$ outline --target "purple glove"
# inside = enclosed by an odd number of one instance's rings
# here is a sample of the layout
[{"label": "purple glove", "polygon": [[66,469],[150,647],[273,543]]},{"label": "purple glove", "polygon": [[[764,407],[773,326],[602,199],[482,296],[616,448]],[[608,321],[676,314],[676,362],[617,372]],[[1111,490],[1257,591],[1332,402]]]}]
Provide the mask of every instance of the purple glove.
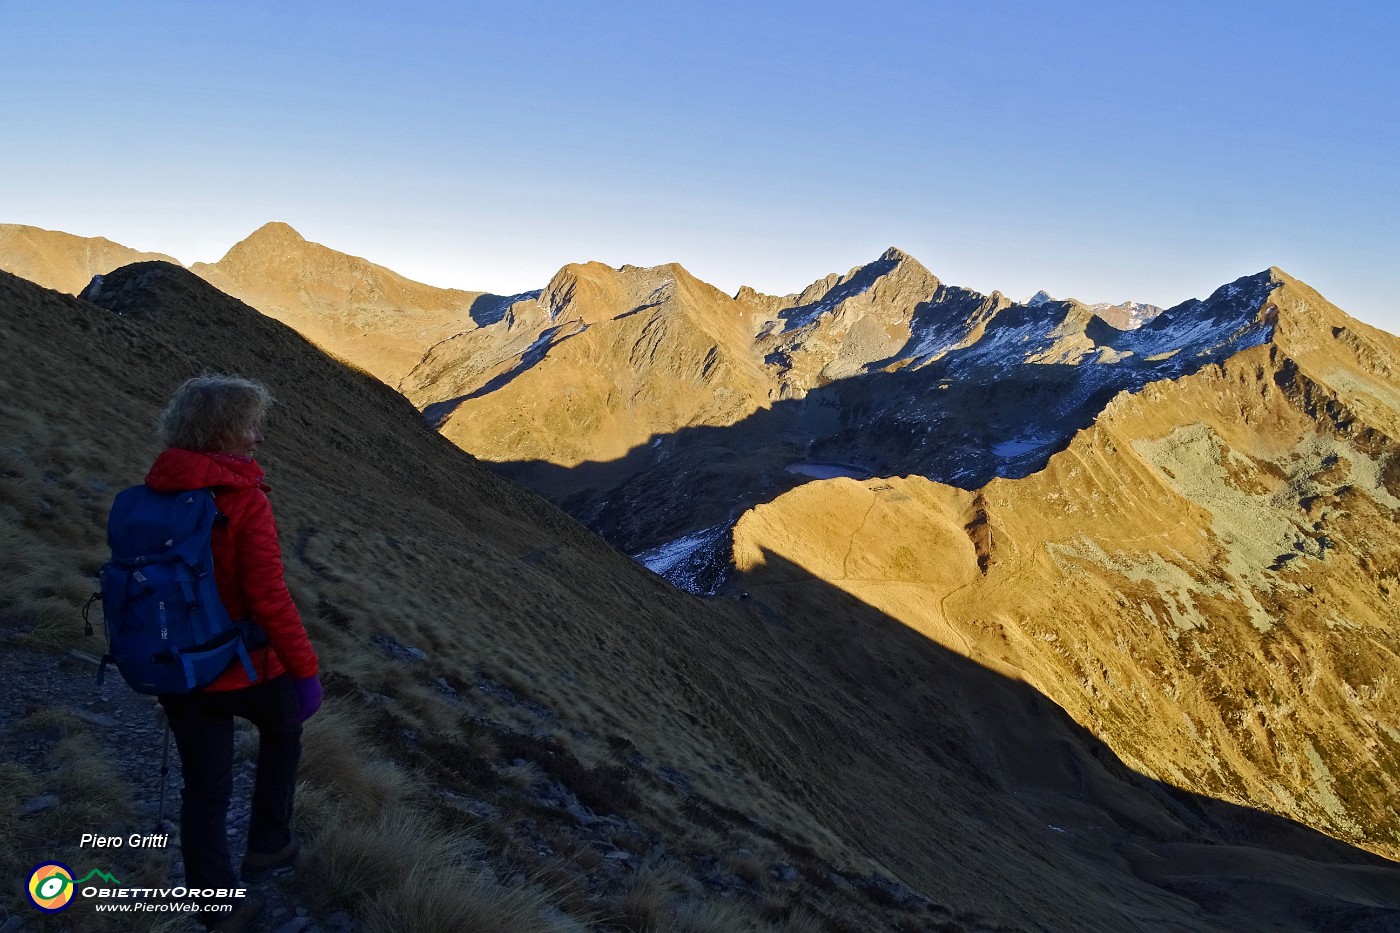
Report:
[{"label": "purple glove", "polygon": [[306,678],[296,679],[292,682],[300,704],[299,722],[304,722],[308,719],[320,708],[323,697],[323,689],[318,677],[314,675]]}]

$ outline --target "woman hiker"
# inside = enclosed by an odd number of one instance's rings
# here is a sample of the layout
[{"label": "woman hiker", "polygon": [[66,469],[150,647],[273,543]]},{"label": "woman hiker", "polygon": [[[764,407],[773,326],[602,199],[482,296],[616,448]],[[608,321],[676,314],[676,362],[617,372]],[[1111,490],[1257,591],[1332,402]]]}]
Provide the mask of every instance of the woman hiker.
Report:
[{"label": "woman hiker", "polygon": [[[166,448],[151,467],[145,483],[156,492],[211,488],[221,519],[216,522],[212,543],[217,591],[231,618],[252,620],[266,636],[266,646],[249,651],[257,677],[252,681],[238,659],[210,684],[189,694],[160,696],[179,752],[183,776],[180,837],[189,888],[239,888],[229,850],[225,826],[233,784],[234,716],[245,718],[257,726],[260,742],[242,875],[245,881],[292,862],[301,845],[291,832],[294,793],[303,722],[319,709],[322,697],[317,658],[285,582],[280,547],[262,470],[252,457],[264,438],[260,427],[272,397],[264,385],[241,377],[199,376],[180,385],[160,418],[159,435]],[[248,929],[262,908],[262,899],[251,893],[223,912],[203,911],[206,927],[226,933]]]}]

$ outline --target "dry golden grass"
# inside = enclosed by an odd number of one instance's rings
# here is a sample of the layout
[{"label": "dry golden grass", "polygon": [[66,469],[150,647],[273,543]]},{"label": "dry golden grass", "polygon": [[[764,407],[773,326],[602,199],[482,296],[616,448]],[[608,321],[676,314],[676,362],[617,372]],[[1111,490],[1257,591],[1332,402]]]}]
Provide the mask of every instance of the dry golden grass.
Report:
[{"label": "dry golden grass", "polygon": [[791,910],[787,917],[776,927],[777,933],[825,933],[829,928],[827,922],[816,912],[804,906],[799,905]]},{"label": "dry golden grass", "polygon": [[0,223],[0,267],[20,275],[46,287],[73,294],[80,292],[94,275],[107,273],[129,263],[151,260],[176,261],[164,254],[138,251],[101,237],[86,237],[24,225]]},{"label": "dry golden grass", "polygon": [[299,780],[296,787],[293,821],[293,830],[301,839],[310,840],[323,831],[325,827],[332,826],[346,818],[343,801],[326,789],[305,780]]},{"label": "dry golden grass", "polygon": [[263,226],[238,243],[217,264],[195,263],[191,270],[224,291],[293,326],[326,351],[394,385],[415,365],[424,349],[469,327],[468,309],[481,293],[438,288],[409,280],[385,268],[304,239],[284,223],[271,223]]},{"label": "dry golden grass", "polygon": [[134,790],[106,757],[97,741],[87,734],[72,734],[61,739],[49,754],[50,771],[48,777],[50,785],[63,802],[56,810],[51,826],[60,839],[77,839],[81,833],[126,822],[131,816]]},{"label": "dry golden grass", "polygon": [[[775,895],[766,906],[744,898],[728,900],[704,897],[704,888],[676,862],[668,860],[659,863],[644,865],[629,882],[621,895],[613,899],[610,922],[634,933],[741,933],[745,931],[764,933],[790,930],[794,933],[824,930],[823,921],[814,913]],[[773,927],[765,918],[765,912],[780,922]]]},{"label": "dry golden grass", "polygon": [[363,814],[371,819],[388,808],[412,797],[418,788],[413,777],[375,750],[365,737],[359,721],[349,706],[331,699],[304,726],[300,776],[346,806],[349,811]]},{"label": "dry golden grass", "polygon": [[39,597],[21,596],[12,603],[6,612],[11,623],[28,629],[19,641],[30,646],[58,649],[73,648],[91,648],[92,641],[85,638],[79,618],[79,603],[54,597]]},{"label": "dry golden grass", "polygon": [[367,933],[400,933],[411,930],[420,933],[583,933],[585,926],[557,910],[545,892],[530,885],[503,886],[484,874],[456,874],[435,870],[428,870],[377,896],[365,907],[360,928]]},{"label": "dry golden grass", "polygon": [[[577,928],[551,908],[551,884],[501,885],[475,868],[483,853],[481,843],[464,832],[443,829],[414,804],[420,784],[407,772],[374,751],[361,720],[362,712],[343,702],[332,700],[305,727],[302,782],[298,789],[297,826],[308,837],[300,883],[319,904],[346,907],[362,915],[366,930],[565,931]],[[524,787],[543,776],[536,765],[512,769]],[[560,886],[559,899],[582,905],[583,895]]]},{"label": "dry golden grass", "polygon": [[49,707],[34,710],[14,723],[11,729],[15,732],[21,732],[51,729],[55,730],[63,737],[75,734],[82,734],[88,731],[89,725],[70,711],[59,707]]},{"label": "dry golden grass", "polygon": [[752,850],[740,848],[725,850],[721,858],[721,863],[726,869],[737,877],[749,883],[756,883],[767,879],[769,866],[771,862]]},{"label": "dry golden grass", "polygon": [[355,812],[337,808],[332,797],[324,795],[303,800],[301,806],[326,817],[309,840],[300,882],[322,905],[347,907],[361,917],[365,931],[479,931],[483,933],[563,933],[583,929],[555,908],[550,887],[538,883],[502,885],[475,867],[482,853],[481,844],[465,833],[441,830],[414,808],[393,804],[382,810],[377,820],[365,821]]},{"label": "dry golden grass", "polygon": [[565,857],[556,857],[545,860],[527,874],[527,881],[535,888],[547,892],[552,904],[575,918],[589,918],[599,913],[598,906],[589,890],[587,875],[576,863]]},{"label": "dry golden grass", "polygon": [[675,891],[667,879],[654,872],[644,871],[633,877],[621,897],[616,899],[613,906],[617,922],[633,933],[648,933],[669,929],[675,920],[674,902]]},{"label": "dry golden grass", "polygon": [[753,907],[734,901],[706,900],[684,904],[678,911],[673,926],[665,933],[773,933],[772,927],[754,915]]},{"label": "dry golden grass", "polygon": [[[90,448],[81,438],[63,437],[51,426],[27,413],[9,409],[2,420],[45,440],[30,445],[8,444],[0,455],[0,565],[6,568],[4,585],[0,589],[0,622],[20,631],[20,643],[55,649],[77,647],[93,651],[98,640],[84,638],[81,610],[96,588],[95,572],[105,558],[105,502],[95,490],[104,488]],[[100,608],[94,618],[100,630]]]},{"label": "dry golden grass", "polygon": [[23,870],[29,867],[25,862],[22,845],[33,826],[20,818],[18,812],[21,803],[39,794],[43,786],[38,776],[17,763],[0,761],[0,877],[15,879],[22,877]]},{"label": "dry golden grass", "polygon": [[429,733],[458,732],[462,726],[461,710],[446,701],[435,683],[422,681],[427,678],[415,679],[409,672],[393,694],[395,714],[407,724],[420,731]]},{"label": "dry golden grass", "polygon": [[500,748],[493,733],[489,730],[475,723],[467,723],[459,739],[471,755],[482,761],[489,761],[498,757],[500,753]]},{"label": "dry golden grass", "polygon": [[545,772],[535,763],[530,761],[525,761],[518,765],[513,764],[501,769],[499,773],[502,780],[519,791],[524,792],[546,780]]},{"label": "dry golden grass", "polygon": [[325,903],[357,907],[425,872],[462,870],[479,852],[479,844],[466,834],[445,832],[435,827],[416,811],[400,805],[383,809],[376,819],[363,819],[353,811],[337,810],[338,819],[329,820],[316,828],[316,835],[308,839],[303,863],[311,891]]}]

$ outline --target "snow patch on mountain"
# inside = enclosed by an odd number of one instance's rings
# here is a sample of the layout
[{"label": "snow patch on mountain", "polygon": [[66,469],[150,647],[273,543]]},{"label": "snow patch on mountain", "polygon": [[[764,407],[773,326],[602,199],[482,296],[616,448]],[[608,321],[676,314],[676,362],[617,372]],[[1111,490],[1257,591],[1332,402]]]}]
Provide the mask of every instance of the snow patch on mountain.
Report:
[{"label": "snow patch on mountain", "polygon": [[635,560],[679,588],[698,595],[714,595],[722,584],[729,568],[732,537],[732,523],[721,523],[697,531],[632,556]]},{"label": "snow patch on mountain", "polygon": [[874,280],[870,279],[862,282],[844,284],[835,288],[818,302],[793,308],[783,312],[778,319],[768,324],[761,336],[776,333],[783,333],[803,329],[815,323],[824,315],[831,313],[843,302],[863,294],[874,284]]},{"label": "snow patch on mountain", "polygon": [[1154,318],[1161,313],[1163,309],[1157,306],[1145,303],[1132,301],[1127,301],[1119,303],[1103,302],[1090,305],[1089,309],[1095,313],[1103,316],[1115,313],[1124,319],[1125,323],[1122,329],[1132,330],[1136,329]]}]

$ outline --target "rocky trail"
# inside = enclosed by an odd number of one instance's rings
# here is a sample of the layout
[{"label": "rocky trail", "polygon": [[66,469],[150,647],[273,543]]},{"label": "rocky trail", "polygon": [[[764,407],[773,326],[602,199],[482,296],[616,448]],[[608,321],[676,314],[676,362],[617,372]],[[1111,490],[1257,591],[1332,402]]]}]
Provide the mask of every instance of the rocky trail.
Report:
[{"label": "rocky trail", "polygon": [[[129,818],[109,826],[94,826],[82,831],[127,837],[133,834],[167,836],[168,847],[157,851],[167,867],[165,878],[144,878],[142,883],[167,882],[174,887],[184,883],[184,868],[179,856],[180,761],[172,741],[162,820],[161,815],[161,770],[164,729],[158,704],[128,688],[113,667],[108,669],[104,684],[98,685],[96,655],[76,649],[57,655],[16,644],[12,633],[6,633],[4,650],[0,660],[0,758],[44,777],[52,774],[50,754],[55,744],[74,727],[64,720],[77,720],[83,733],[96,742],[105,761],[120,768],[120,777],[132,792]],[[292,869],[277,871],[248,886],[266,900],[258,929],[283,933],[353,933],[357,925],[344,910],[317,916],[301,902],[288,882]],[[230,848],[236,863],[244,849],[255,767],[239,742],[235,760],[234,787],[228,831]],[[20,802],[21,817],[31,818],[74,802],[51,790]],[[39,928],[17,913],[0,924],[7,933]],[[55,857],[34,851],[31,862]],[[100,860],[101,850],[85,849],[84,854]],[[57,840],[64,845],[76,845],[76,838]],[[203,929],[193,919],[188,929]]]}]

